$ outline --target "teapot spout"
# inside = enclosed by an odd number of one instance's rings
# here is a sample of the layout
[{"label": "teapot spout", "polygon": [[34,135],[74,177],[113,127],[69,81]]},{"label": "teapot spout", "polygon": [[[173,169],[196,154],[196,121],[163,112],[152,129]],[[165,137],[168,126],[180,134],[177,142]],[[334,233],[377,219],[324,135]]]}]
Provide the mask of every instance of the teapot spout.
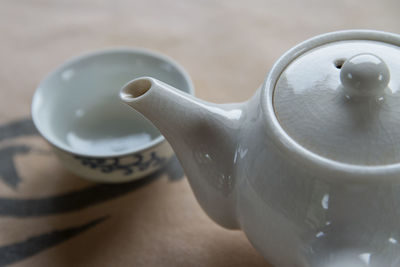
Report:
[{"label": "teapot spout", "polygon": [[201,206],[212,219],[226,228],[235,229],[239,228],[236,218],[235,203],[235,157],[237,142],[240,130],[241,121],[243,117],[243,104],[232,104],[218,105],[199,100],[192,96],[176,89],[156,79],[148,77],[143,77],[131,81],[122,88],[120,94],[121,99],[127,104],[141,113],[155,125],[168,141],[174,150],[183,168],[195,195]]}]

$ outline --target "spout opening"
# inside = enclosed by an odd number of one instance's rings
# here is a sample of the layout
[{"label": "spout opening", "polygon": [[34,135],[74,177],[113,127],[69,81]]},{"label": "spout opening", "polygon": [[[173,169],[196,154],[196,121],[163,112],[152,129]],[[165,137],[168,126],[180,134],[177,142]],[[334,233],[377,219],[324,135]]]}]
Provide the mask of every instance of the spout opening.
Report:
[{"label": "spout opening", "polygon": [[121,89],[120,96],[122,100],[127,101],[131,101],[146,94],[151,88],[152,87],[152,83],[150,79],[146,78],[138,78],[128,83]]}]

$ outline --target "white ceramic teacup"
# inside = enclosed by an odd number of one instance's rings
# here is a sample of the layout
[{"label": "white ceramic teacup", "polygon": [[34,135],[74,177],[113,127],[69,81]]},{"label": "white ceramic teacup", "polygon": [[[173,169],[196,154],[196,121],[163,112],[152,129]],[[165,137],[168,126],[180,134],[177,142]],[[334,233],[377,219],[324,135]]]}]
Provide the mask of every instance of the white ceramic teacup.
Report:
[{"label": "white ceramic teacup", "polygon": [[142,76],[151,76],[166,81],[185,92],[193,94],[194,90],[190,77],[179,65],[172,60],[160,54],[141,49],[117,48],[86,54],[78,57],[67,62],[48,75],[39,85],[34,95],[32,103],[32,115],[34,123],[40,133],[52,146],[56,154],[67,169],[80,176],[92,180],[104,182],[123,182],[140,178],[157,170],[173,155],[173,151],[164,138],[154,126],[140,114],[126,106],[119,100],[119,91],[122,86],[133,79]]}]

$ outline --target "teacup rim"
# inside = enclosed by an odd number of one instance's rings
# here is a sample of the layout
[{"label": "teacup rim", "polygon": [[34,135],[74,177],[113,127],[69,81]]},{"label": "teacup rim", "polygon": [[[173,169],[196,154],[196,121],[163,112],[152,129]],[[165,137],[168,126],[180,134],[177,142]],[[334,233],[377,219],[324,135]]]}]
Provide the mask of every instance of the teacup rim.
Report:
[{"label": "teacup rim", "polygon": [[159,145],[165,141],[165,137],[161,134],[156,138],[142,146],[136,146],[129,150],[126,150],[122,152],[106,153],[84,153],[81,151],[75,150],[71,147],[67,146],[61,146],[52,140],[52,138],[40,127],[40,123],[34,110],[34,103],[35,99],[39,93],[39,87],[47,81],[62,69],[85,59],[113,53],[125,53],[143,55],[159,59],[174,67],[182,76],[184,80],[188,85],[186,93],[193,95],[195,92],[193,83],[191,78],[187,71],[178,63],[170,57],[160,52],[141,47],[115,46],[117,47],[111,47],[94,50],[95,51],[84,52],[67,60],[60,64],[51,71],[40,81],[36,87],[32,97],[31,108],[31,115],[33,123],[38,131],[45,140],[53,146],[60,150],[70,154],[82,157],[97,158],[115,158],[122,157],[137,153],[146,151]]}]

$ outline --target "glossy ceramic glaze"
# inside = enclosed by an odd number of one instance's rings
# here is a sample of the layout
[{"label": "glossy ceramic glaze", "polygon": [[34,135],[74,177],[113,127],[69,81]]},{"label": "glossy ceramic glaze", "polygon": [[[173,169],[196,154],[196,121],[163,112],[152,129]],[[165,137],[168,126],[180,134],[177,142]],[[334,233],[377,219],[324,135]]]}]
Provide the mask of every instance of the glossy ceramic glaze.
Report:
[{"label": "glossy ceramic glaze", "polygon": [[400,51],[397,46],[371,40],[345,40],[315,47],[298,56],[284,69],[276,83],[273,99],[275,113],[280,125],[288,135],[303,147],[321,156],[340,162],[361,165],[383,165],[392,164],[400,161],[400,131],[397,114],[400,110],[400,78],[400,69],[397,64],[400,60]]},{"label": "glossy ceramic glaze", "polygon": [[[293,48],[280,58],[253,97],[245,103],[219,105],[205,102],[183,93],[154,78],[146,77],[132,81],[122,88],[120,95],[123,101],[142,113],[154,123],[169,141],[183,166],[198,201],[209,216],[222,226],[232,229],[242,229],[255,247],[273,265],[281,267],[337,267],[358,266],[391,267],[400,266],[400,230],[398,226],[400,219],[400,165],[397,159],[388,162],[378,161],[373,164],[363,161],[363,156],[356,162],[337,156],[343,152],[332,149],[323,154],[319,151],[326,151],[316,145],[310,148],[298,140],[304,133],[294,131],[289,117],[278,118],[285,109],[275,110],[276,89],[280,89],[278,82],[289,65],[311,50],[337,42],[363,40],[389,43],[398,49],[400,39],[398,35],[372,31],[345,31],[327,34],[313,38]],[[345,56],[343,61],[330,61],[336,78],[335,83],[353,87],[348,90],[332,86],[344,98],[359,88],[357,84],[369,79],[362,70],[360,79],[357,75],[360,60],[352,56],[363,56],[365,51],[344,50]],[[362,87],[361,90],[375,90],[379,93],[367,93],[367,105],[371,99],[387,102],[381,99],[381,90],[393,92],[399,88],[386,88],[398,83],[398,78],[392,76],[388,82],[391,73],[399,70],[400,64],[388,65],[389,74],[374,54],[368,60],[371,72],[382,74],[373,88]],[[355,83],[341,80],[337,62],[344,68],[344,75],[350,73],[358,77]],[[311,80],[325,72],[317,69],[314,73],[301,72],[298,77]],[[346,133],[340,138],[330,140],[328,131],[326,142],[346,142],[350,145],[351,133]],[[291,103],[300,114],[306,114],[304,106],[296,106],[296,102]],[[400,119],[400,115],[394,110],[389,115]],[[320,125],[321,121],[315,120],[315,125]],[[310,101],[320,101],[310,97]],[[280,119],[287,123],[282,125]],[[288,88],[286,83],[283,90]]]},{"label": "glossy ceramic glaze", "polygon": [[38,87],[33,98],[32,107],[32,114],[33,120],[40,133],[53,145],[55,153],[70,171],[82,177],[101,182],[122,182],[137,179],[149,174],[160,168],[173,154],[172,149],[157,129],[139,113],[129,108],[118,99],[118,91],[123,85],[134,77],[149,75],[168,81],[187,93],[193,94],[193,87],[189,77],[182,68],[170,59],[156,53],[140,49],[117,48],[90,53],[69,61],[58,68],[44,79]]}]

